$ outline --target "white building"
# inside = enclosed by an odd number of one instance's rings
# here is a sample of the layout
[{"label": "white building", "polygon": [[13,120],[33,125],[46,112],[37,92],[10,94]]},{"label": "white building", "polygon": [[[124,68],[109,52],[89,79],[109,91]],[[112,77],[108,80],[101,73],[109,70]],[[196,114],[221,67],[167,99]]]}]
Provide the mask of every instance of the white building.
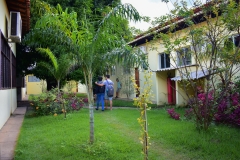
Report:
[{"label": "white building", "polygon": [[16,43],[20,42],[23,35],[29,30],[30,24],[30,0],[0,0],[0,130],[2,127],[16,108],[17,106],[17,102],[18,98],[17,94],[21,95],[22,89],[21,81],[17,82],[16,73]]}]

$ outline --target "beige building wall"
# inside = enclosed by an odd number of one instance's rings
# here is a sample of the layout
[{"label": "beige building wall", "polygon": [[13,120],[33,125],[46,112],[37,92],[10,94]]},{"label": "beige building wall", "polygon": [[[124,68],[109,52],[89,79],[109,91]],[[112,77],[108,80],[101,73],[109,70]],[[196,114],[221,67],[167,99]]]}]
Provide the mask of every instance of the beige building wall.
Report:
[{"label": "beige building wall", "polygon": [[87,89],[85,84],[82,84],[80,81],[78,84],[78,93],[87,93]]},{"label": "beige building wall", "polygon": [[[25,91],[27,95],[34,94],[40,94],[45,91],[46,91],[47,86],[46,81],[42,80],[39,82],[29,82],[29,76],[34,76],[32,75],[27,75],[26,78],[26,89],[23,90],[23,92]],[[67,83],[63,88],[64,91],[67,92],[72,91],[70,92],[87,93],[86,87],[85,85],[80,83],[81,82],[77,83],[75,81],[71,81]]]},{"label": "beige building wall", "polygon": [[41,82],[31,82],[29,77],[34,75],[27,75],[26,78],[26,91],[27,95],[31,95],[32,94],[36,95],[37,94],[41,94],[42,92],[42,91],[46,90],[46,82],[42,80],[39,81]]},{"label": "beige building wall", "polygon": [[[6,38],[8,38],[7,35],[9,35],[10,19],[9,10],[8,12],[7,6],[5,2],[5,0],[1,0],[0,3],[0,29],[3,34]],[[16,56],[16,44],[14,43],[9,43],[10,46],[15,56]],[[7,25],[6,23],[7,20]]]},{"label": "beige building wall", "polygon": [[[127,98],[127,94],[125,93],[127,85],[130,89],[131,88],[130,90],[132,90],[132,93],[130,93],[129,99],[132,99],[136,97],[136,94],[134,92],[133,83],[132,85],[129,79],[132,77],[135,77],[135,73],[133,72],[135,72],[133,68],[129,69],[130,73],[125,73],[122,66],[120,65],[115,65],[117,66],[112,66],[114,67],[113,71],[112,71],[108,74],[110,74],[110,79],[113,81],[114,85],[114,97],[116,97],[117,83],[116,78],[118,78],[122,85],[122,89],[120,90],[119,97],[122,98]],[[105,80],[104,76],[103,75],[103,80]],[[127,83],[128,82],[130,83]]]},{"label": "beige building wall", "polygon": [[[0,90],[0,130],[5,123],[16,108],[17,106],[17,95],[15,87],[10,89],[8,89]],[[9,12],[6,5],[5,0],[1,0],[0,3],[0,28],[1,32],[2,32],[6,38],[7,32],[7,27],[6,29],[7,24],[6,23],[6,18],[8,22],[9,20]],[[15,43],[11,43],[10,46],[15,55],[16,55],[16,45]]]},{"label": "beige building wall", "polygon": [[71,81],[67,82],[67,83],[63,88],[64,91],[69,92],[74,92],[87,93],[82,91],[84,90],[82,89],[79,91],[78,92],[79,88],[78,85],[82,85],[81,84],[75,81]]},{"label": "beige building wall", "polygon": [[[153,71],[152,82],[153,99],[151,99],[159,105],[167,104],[168,102],[167,77],[175,77],[180,75],[179,71],[176,69],[167,70],[163,71],[156,71],[160,69],[160,62],[159,55],[164,52],[165,49],[162,41],[159,37],[159,39],[145,43],[137,47],[142,48],[146,49],[145,50],[148,55],[148,61],[150,69],[151,70]],[[174,81],[176,88],[176,100],[176,104],[181,106],[187,104],[188,97],[186,95],[184,90],[181,85],[181,81],[176,81],[175,83]],[[170,58],[170,62],[171,64],[170,68],[176,68],[176,64],[177,54],[174,50],[171,54]],[[187,32],[188,28],[182,30],[172,34],[174,38],[174,39],[184,37]],[[194,57],[192,57],[191,60],[191,64],[188,68],[189,72],[192,72],[201,69],[196,67],[196,63]],[[140,72],[140,86],[143,86],[144,81],[144,77],[143,72]],[[199,24],[198,23],[197,27],[202,26],[206,23],[204,22]],[[183,47],[191,47],[191,46],[187,44],[184,46],[179,47],[179,49]],[[188,91],[191,95],[192,90]]]}]

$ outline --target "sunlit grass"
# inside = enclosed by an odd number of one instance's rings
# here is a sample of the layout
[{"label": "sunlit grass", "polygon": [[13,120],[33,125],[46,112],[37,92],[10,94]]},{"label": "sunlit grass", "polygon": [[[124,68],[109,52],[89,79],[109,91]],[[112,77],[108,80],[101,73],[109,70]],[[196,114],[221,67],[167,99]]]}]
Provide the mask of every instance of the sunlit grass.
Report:
[{"label": "sunlit grass", "polygon": [[[94,111],[95,143],[92,145],[88,144],[89,138],[89,110],[85,108],[77,112],[68,114],[67,119],[64,119],[63,115],[53,116],[46,116],[34,118],[25,118],[22,128],[15,153],[15,160],[44,160],[48,159],[55,160],[79,160],[77,159],[86,160],[139,160],[143,159],[141,152],[141,145],[139,140],[140,134],[140,127],[137,121],[140,113],[137,109],[125,109],[115,108],[111,111],[109,110],[103,111]],[[153,109],[148,112],[149,133],[151,145],[149,149],[149,160],[173,160],[188,159],[209,160],[240,159],[239,150],[240,148],[239,129],[223,126],[212,126],[208,132],[199,132],[196,130],[193,122],[182,120],[178,121],[171,119],[164,108],[160,109]],[[180,111],[181,109],[176,110]]]}]

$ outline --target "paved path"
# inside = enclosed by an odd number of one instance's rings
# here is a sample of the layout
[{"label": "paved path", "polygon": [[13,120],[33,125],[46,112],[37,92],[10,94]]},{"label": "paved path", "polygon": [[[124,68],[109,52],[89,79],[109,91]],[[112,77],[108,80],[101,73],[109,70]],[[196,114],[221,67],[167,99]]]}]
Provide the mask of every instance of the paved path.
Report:
[{"label": "paved path", "polygon": [[14,158],[14,153],[15,147],[22,124],[27,108],[27,106],[20,106],[22,107],[17,107],[13,114],[12,114],[8,120],[5,124],[0,131],[0,160],[13,160]]}]

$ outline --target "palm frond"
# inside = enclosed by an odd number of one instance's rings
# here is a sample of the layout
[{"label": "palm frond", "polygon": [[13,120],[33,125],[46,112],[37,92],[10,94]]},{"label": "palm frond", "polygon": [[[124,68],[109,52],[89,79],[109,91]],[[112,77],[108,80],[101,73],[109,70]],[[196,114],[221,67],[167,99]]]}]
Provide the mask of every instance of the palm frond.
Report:
[{"label": "palm frond", "polygon": [[49,48],[37,48],[36,50],[45,55],[48,56],[55,70],[58,70],[58,61],[54,54],[53,54]]},{"label": "palm frond", "polygon": [[53,75],[55,75],[55,71],[53,67],[51,67],[53,66],[46,62],[41,61],[43,62],[38,62],[37,66],[38,64],[38,66],[46,68],[54,77],[55,79],[57,78]]},{"label": "palm frond", "polygon": [[135,21],[136,22],[141,20],[141,17],[137,10],[130,4],[121,4],[120,2],[120,4],[113,8],[103,19],[100,23],[99,27],[97,31],[97,33],[94,38],[94,40],[96,40],[103,29],[106,25],[113,24],[112,21],[114,17],[120,17],[131,21]]},{"label": "palm frond", "polygon": [[140,49],[134,48],[129,47],[131,46],[126,45],[121,48],[116,48],[104,55],[103,59],[110,62],[117,62],[125,66],[132,67],[143,67],[144,65],[144,68],[148,66],[147,59],[147,55],[143,53]]}]

